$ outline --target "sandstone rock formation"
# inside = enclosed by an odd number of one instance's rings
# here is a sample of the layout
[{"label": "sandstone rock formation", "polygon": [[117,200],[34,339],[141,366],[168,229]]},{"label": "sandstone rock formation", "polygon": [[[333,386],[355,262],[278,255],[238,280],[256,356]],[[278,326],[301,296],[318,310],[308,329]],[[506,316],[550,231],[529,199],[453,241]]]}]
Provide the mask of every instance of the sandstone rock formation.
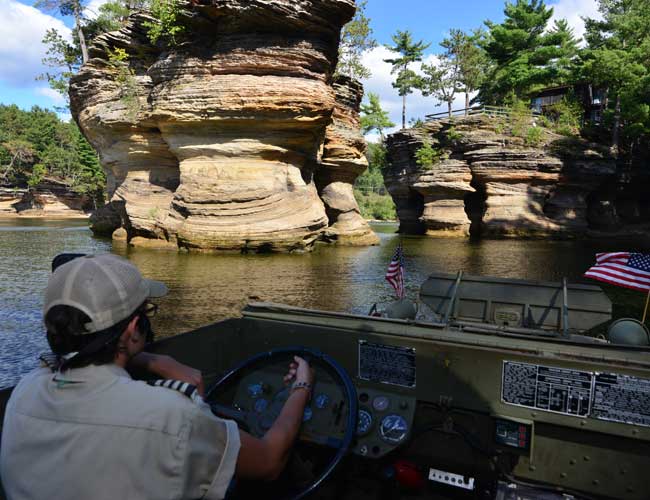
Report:
[{"label": "sandstone rock formation", "polygon": [[72,192],[65,184],[53,179],[46,179],[33,189],[7,188],[0,188],[0,216],[11,217],[19,216],[34,217],[69,218],[87,218],[93,207],[92,201],[89,197]]},{"label": "sandstone rock formation", "polygon": [[370,229],[361,215],[353,193],[353,185],[356,178],[369,166],[364,153],[366,148],[365,141],[361,133],[359,114],[360,105],[363,95],[363,89],[360,83],[343,76],[337,76],[333,84],[336,94],[336,102],[331,123],[326,130],[322,158],[315,177],[320,196],[324,202],[330,225],[324,234],[326,241],[335,241],[339,243],[361,245],[378,243],[378,238]]},{"label": "sandstone rock formation", "polygon": [[[390,166],[385,182],[396,204],[401,231],[439,236],[472,234],[501,237],[570,237],[597,229],[603,220],[596,213],[603,212],[603,199],[612,198],[607,186],[616,182],[616,164],[606,148],[575,138],[566,138],[543,128],[541,144],[529,146],[525,140],[512,134],[506,121],[480,115],[427,122],[422,128],[399,131],[388,138],[388,159]],[[426,141],[441,152],[441,160],[427,169],[416,164],[415,153]]]},{"label": "sandstone rock formation", "polygon": [[[354,15],[354,0],[203,0],[187,5],[182,18],[186,28],[174,47],[151,46],[142,23],[150,19],[144,14],[133,15],[122,30],[100,36],[90,49],[90,60],[70,82],[71,109],[82,130],[98,152],[109,181],[110,205],[93,217],[93,228],[115,229],[119,220],[131,244],[203,250],[299,251],[309,249],[318,238],[342,244],[372,244],[374,235],[360,215],[350,185],[365,167],[365,145],[358,131],[358,107],[362,90],[356,83],[346,80],[332,81],[341,27]],[[129,55],[130,78],[122,66],[110,62],[110,53],[123,48]]]}]

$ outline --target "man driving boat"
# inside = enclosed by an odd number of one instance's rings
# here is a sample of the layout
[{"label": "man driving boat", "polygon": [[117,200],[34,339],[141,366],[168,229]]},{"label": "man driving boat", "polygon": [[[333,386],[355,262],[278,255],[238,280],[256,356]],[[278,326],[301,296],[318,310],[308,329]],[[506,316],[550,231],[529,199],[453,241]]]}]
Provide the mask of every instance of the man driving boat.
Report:
[{"label": "man driving boat", "polygon": [[14,390],[6,409],[0,457],[0,472],[7,497],[11,500],[36,499],[84,499],[149,498],[154,499],[223,498],[233,477],[272,480],[283,470],[291,447],[298,433],[305,405],[309,399],[313,376],[308,364],[298,356],[290,366],[284,382],[293,382],[290,394],[277,420],[261,440],[239,429],[235,422],[218,418],[200,398],[190,398],[179,392],[132,379],[125,368],[141,366],[161,377],[181,380],[180,389],[189,394],[189,384],[202,387],[200,372],[166,357],[142,352],[152,334],[148,317],[156,309],[148,300],[166,295],[167,289],[163,283],[143,278],[135,266],[123,258],[110,254],[78,257],[60,266],[50,277],[45,294],[44,317],[48,341],[56,360],[26,375]]}]

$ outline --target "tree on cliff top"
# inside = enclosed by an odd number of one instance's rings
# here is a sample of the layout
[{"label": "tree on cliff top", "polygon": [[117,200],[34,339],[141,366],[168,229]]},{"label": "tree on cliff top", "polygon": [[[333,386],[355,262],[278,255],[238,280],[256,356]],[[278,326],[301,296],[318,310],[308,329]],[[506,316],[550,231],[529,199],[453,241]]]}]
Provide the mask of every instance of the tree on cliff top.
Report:
[{"label": "tree on cliff top", "polygon": [[413,89],[418,87],[420,79],[418,75],[408,67],[414,62],[422,61],[424,52],[431,44],[426,44],[422,41],[414,42],[410,31],[403,31],[398,30],[396,34],[392,36],[394,46],[386,46],[390,51],[395,52],[401,56],[383,61],[392,64],[391,74],[397,74],[396,79],[393,83],[393,87],[397,89],[399,94],[403,98],[402,113],[402,128],[406,128],[406,96],[412,93]]},{"label": "tree on cliff top", "polygon": [[374,130],[378,131],[382,144],[385,140],[384,129],[392,127],[396,125],[390,120],[388,112],[384,111],[381,106],[379,95],[371,92],[368,95],[369,104],[361,104],[361,123],[362,131],[364,135]]},{"label": "tree on cliff top", "polygon": [[84,7],[82,0],[37,0],[34,6],[47,12],[57,12],[64,16],[73,16],[75,23],[74,31],[79,44],[83,63],[87,62],[89,58],[85,33],[84,35],[83,26],[85,22]]},{"label": "tree on cliff top", "polygon": [[101,5],[95,19],[90,20],[84,16],[83,2],[77,1],[71,2],[64,0],[41,0],[35,5],[45,10],[57,10],[61,12],[75,12],[75,28],[71,41],[66,40],[56,29],[49,29],[41,42],[47,46],[46,55],[41,62],[50,69],[36,78],[40,80],[46,80],[51,88],[59,93],[64,97],[67,108],[68,98],[68,87],[70,79],[88,59],[86,45],[100,34],[118,29],[125,23],[131,8],[121,0],[111,1]]},{"label": "tree on cliff top", "polygon": [[[603,105],[604,121],[612,125],[612,149],[615,154],[619,154],[619,145],[621,132],[628,145],[630,154],[637,147],[646,142],[650,133],[650,11],[647,5],[647,0],[598,0],[599,10],[603,17],[602,20],[586,19],[586,39],[589,46],[581,53],[578,76],[592,82],[604,90]],[[614,110],[608,110],[609,101],[614,103]]]},{"label": "tree on cliff top", "polygon": [[456,94],[461,91],[458,64],[456,59],[445,54],[443,54],[438,57],[438,64],[422,64],[422,71],[425,75],[419,79],[418,87],[424,96],[433,96],[437,99],[439,104],[446,103],[448,110],[448,116],[452,117],[452,105]]},{"label": "tree on cliff top", "polygon": [[362,58],[363,52],[371,49],[377,46],[377,42],[372,36],[373,31],[370,27],[370,19],[365,16],[365,9],[367,4],[367,0],[362,0],[357,5],[355,17],[343,27],[339,49],[339,58],[336,73],[343,74],[351,78],[356,79],[369,78],[371,74],[370,70],[362,64]]},{"label": "tree on cliff top", "polygon": [[421,79],[419,88],[425,96],[431,95],[437,98],[440,103],[447,103],[449,117],[452,115],[452,106],[455,96],[460,92],[465,92],[465,109],[469,108],[469,94],[475,91],[479,86],[483,79],[484,74],[487,68],[487,61],[483,49],[477,45],[478,40],[485,36],[481,30],[471,36],[459,29],[451,29],[449,35],[439,44],[445,51],[438,55],[438,64],[422,65],[424,75]]},{"label": "tree on cliff top", "polygon": [[485,23],[489,30],[488,36],[484,42],[484,48],[493,66],[488,76],[480,88],[479,99],[482,103],[501,104],[509,93],[513,93],[519,98],[525,98],[534,90],[557,82],[557,76],[550,62],[562,56],[561,48],[557,46],[558,35],[546,32],[547,25],[553,13],[553,9],[546,6],[542,0],[516,0],[515,3],[506,3],[504,11],[505,20],[499,24],[489,21]]},{"label": "tree on cliff top", "polygon": [[484,30],[479,28],[470,35],[458,29],[451,29],[449,38],[443,41],[443,47],[447,46],[452,47],[452,51],[456,56],[458,60],[458,76],[459,82],[465,95],[465,108],[468,109],[470,105],[470,94],[479,89],[485,78],[486,73],[489,71],[489,62],[486,54],[481,45],[482,41],[485,40],[486,34]]}]

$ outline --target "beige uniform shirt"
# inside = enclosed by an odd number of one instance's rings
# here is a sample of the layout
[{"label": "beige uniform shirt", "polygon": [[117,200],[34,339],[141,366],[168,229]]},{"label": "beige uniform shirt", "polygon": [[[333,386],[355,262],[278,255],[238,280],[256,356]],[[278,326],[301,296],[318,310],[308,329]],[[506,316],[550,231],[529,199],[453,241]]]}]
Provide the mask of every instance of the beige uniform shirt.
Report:
[{"label": "beige uniform shirt", "polygon": [[212,415],[206,404],[199,405],[176,391],[132,380],[126,371],[114,364],[75,369],[56,375],[44,368],[36,370],[25,377],[15,389],[6,409],[0,455],[0,472],[4,488],[9,500],[46,499],[50,500],[187,499],[222,499],[233,476],[240,445],[238,428],[234,422],[220,419]]}]

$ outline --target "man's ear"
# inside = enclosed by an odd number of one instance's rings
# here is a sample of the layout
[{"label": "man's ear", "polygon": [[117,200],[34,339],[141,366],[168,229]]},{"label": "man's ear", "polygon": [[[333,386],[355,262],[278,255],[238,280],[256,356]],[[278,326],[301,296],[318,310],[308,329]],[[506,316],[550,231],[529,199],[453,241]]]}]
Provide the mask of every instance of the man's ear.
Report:
[{"label": "man's ear", "polygon": [[137,329],[137,325],[139,318],[137,314],[128,324],[121,336],[121,341],[126,342],[132,339],[135,341],[138,341],[141,334]]}]

